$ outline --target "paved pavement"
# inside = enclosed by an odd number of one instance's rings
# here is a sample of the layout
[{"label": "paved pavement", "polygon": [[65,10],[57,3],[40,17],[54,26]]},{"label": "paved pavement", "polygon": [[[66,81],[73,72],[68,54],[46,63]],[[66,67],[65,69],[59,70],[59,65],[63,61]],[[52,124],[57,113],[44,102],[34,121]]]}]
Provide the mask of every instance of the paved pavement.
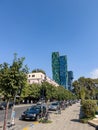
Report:
[{"label": "paved pavement", "polygon": [[[34,122],[30,121],[32,122],[21,121],[17,120],[15,121],[16,125],[11,128],[7,129],[8,130],[95,130],[95,127],[92,126],[88,124],[84,124],[79,122],[80,106],[80,104],[78,103],[76,104],[74,104],[71,106],[62,111],[61,114],[50,114],[50,119],[52,122],[53,123],[41,124],[43,123]],[[2,130],[1,128],[0,130]]]}]

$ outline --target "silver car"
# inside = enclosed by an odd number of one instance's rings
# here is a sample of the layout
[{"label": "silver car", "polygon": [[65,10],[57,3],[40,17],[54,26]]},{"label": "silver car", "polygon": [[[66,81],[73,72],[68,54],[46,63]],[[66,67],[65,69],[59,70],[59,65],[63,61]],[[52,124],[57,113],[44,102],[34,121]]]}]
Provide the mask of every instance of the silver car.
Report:
[{"label": "silver car", "polygon": [[49,105],[48,110],[53,111],[60,110],[60,103],[58,102],[53,102]]}]

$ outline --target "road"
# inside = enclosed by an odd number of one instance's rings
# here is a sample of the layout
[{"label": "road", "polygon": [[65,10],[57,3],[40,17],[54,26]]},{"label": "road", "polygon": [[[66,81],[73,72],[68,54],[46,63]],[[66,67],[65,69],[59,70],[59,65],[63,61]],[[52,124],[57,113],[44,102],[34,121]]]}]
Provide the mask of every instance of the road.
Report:
[{"label": "road", "polygon": [[[28,107],[32,105],[33,104],[27,104],[23,105],[15,106],[15,114],[16,112],[15,116],[16,114],[15,118],[18,119],[19,119],[19,118],[23,111],[27,109]],[[4,119],[4,116],[5,110],[0,110],[0,123],[1,125]],[[11,115],[12,109],[9,109],[8,112],[8,120],[12,119],[11,118]]]}]

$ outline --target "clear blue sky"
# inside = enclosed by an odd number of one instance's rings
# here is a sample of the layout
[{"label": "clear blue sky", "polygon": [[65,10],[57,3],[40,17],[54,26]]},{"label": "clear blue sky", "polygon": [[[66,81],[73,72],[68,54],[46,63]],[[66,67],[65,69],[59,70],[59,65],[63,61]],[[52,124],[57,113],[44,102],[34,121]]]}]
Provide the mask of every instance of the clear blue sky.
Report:
[{"label": "clear blue sky", "polygon": [[77,79],[82,76],[89,77],[94,76],[98,76],[98,0],[1,0],[0,3],[0,63],[6,62],[10,63],[13,59],[13,54],[16,53],[18,54],[18,57],[25,57],[25,64],[27,64],[30,69],[30,71],[36,68],[42,69],[46,72],[47,76],[52,77],[51,60],[51,52],[58,51],[62,55],[67,55],[68,63],[68,70],[72,70],[74,73],[74,78]]}]

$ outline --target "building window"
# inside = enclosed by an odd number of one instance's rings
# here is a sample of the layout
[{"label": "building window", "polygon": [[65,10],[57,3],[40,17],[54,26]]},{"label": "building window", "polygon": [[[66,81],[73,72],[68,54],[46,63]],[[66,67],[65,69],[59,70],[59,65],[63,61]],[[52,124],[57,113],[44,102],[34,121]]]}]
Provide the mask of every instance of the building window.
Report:
[{"label": "building window", "polygon": [[29,76],[30,78],[30,75]]},{"label": "building window", "polygon": [[35,77],[35,75],[32,75],[32,77]]}]

